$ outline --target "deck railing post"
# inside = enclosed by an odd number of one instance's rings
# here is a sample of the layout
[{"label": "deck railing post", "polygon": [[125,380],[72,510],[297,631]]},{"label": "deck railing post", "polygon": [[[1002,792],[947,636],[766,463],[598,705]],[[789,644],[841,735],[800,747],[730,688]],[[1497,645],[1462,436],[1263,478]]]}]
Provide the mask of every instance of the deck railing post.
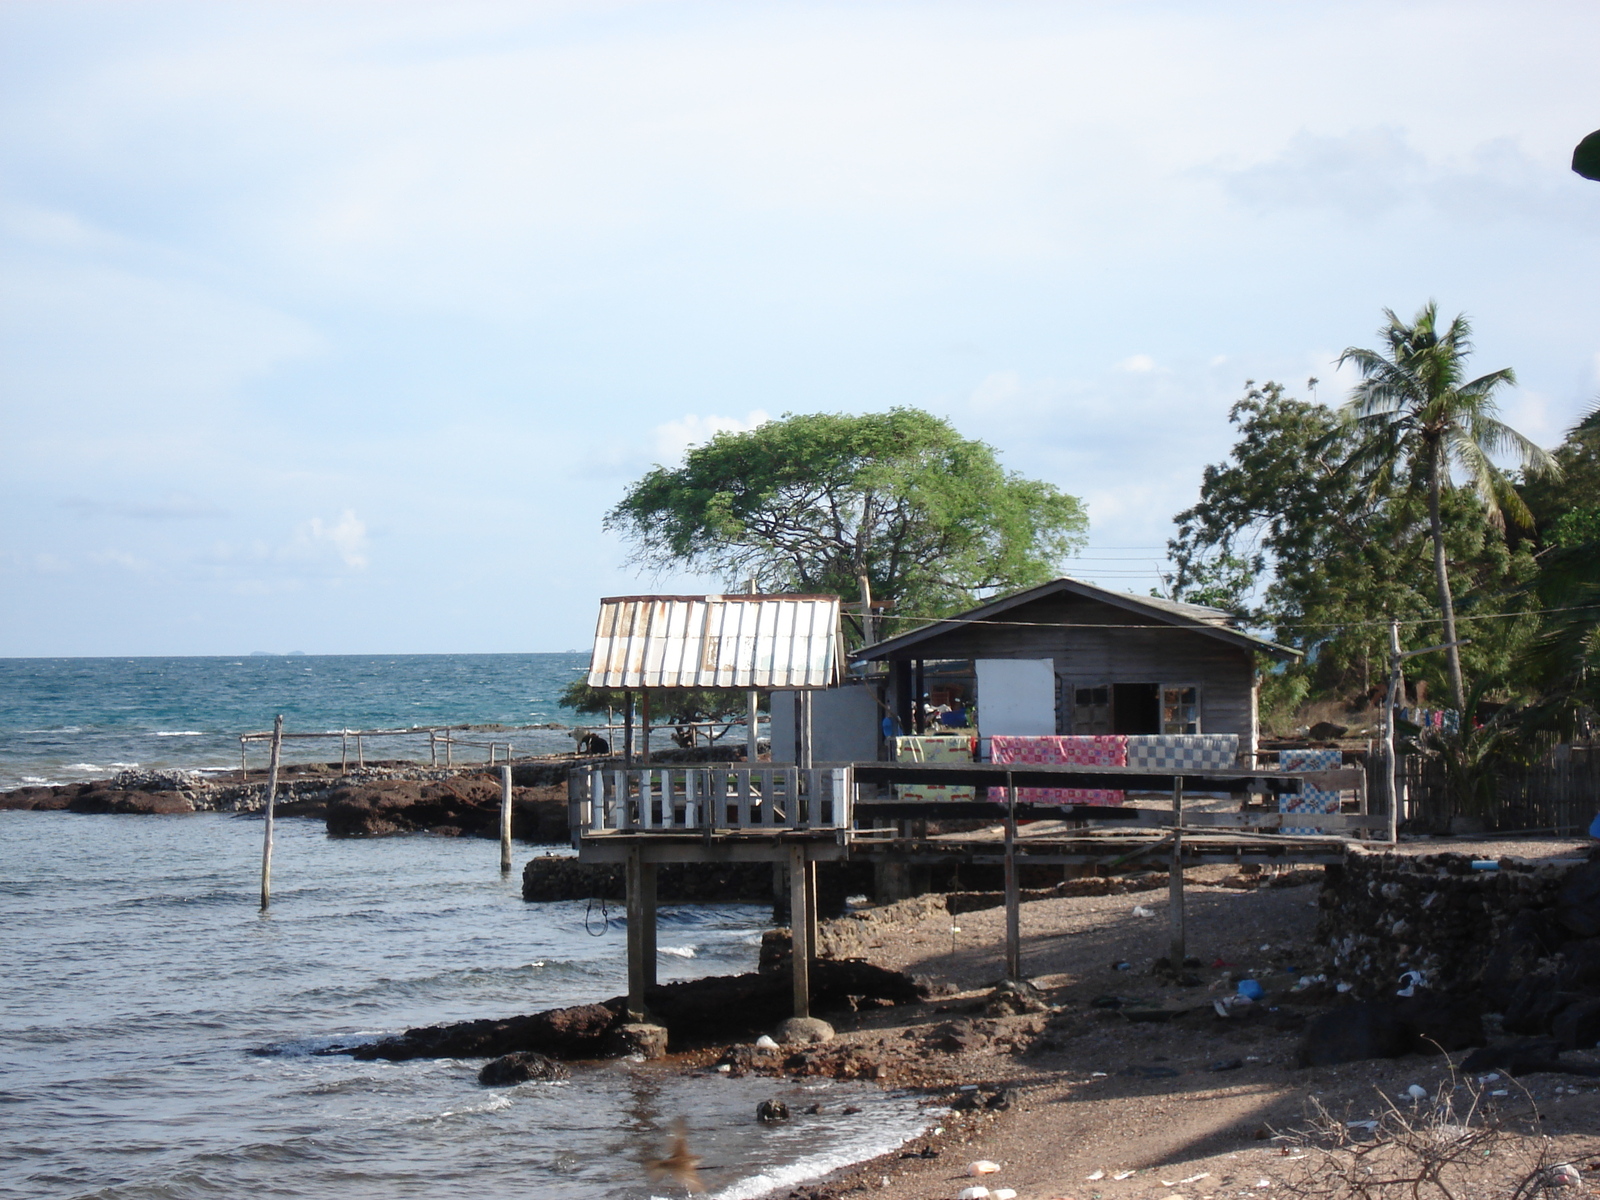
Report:
[{"label": "deck railing post", "polygon": [[1016,822],[1015,817],[1016,791],[1011,772],[1006,775],[1007,814],[1004,826],[1005,849],[1004,853],[1005,949],[1007,978],[1019,982],[1022,978],[1020,959],[1020,891],[1018,882],[1016,858]]},{"label": "deck railing post", "polygon": [[1169,957],[1173,971],[1180,973],[1186,953],[1185,902],[1182,851],[1183,800],[1184,784],[1182,776],[1175,778],[1172,799],[1172,815],[1173,829],[1169,876],[1169,912],[1170,934]]}]

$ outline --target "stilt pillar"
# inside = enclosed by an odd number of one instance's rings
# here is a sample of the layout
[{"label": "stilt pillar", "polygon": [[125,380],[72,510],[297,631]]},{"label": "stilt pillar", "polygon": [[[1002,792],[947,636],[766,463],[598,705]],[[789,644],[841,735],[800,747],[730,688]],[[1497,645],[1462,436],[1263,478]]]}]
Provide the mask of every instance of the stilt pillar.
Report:
[{"label": "stilt pillar", "polygon": [[1175,782],[1172,801],[1173,834],[1169,872],[1169,958],[1174,972],[1180,972],[1186,955],[1185,898],[1182,851],[1183,793],[1183,780],[1179,777]]},{"label": "stilt pillar", "polygon": [[808,1017],[810,996],[810,967],[815,954],[816,928],[816,896],[814,864],[808,860],[803,845],[793,845],[789,851],[789,869],[793,978],[793,1016]]},{"label": "stilt pillar", "polygon": [[640,848],[630,850],[626,865],[627,948],[628,964],[628,1017],[634,1021],[645,1021],[648,1016],[645,1000],[646,991],[657,985],[656,864],[644,861]]}]

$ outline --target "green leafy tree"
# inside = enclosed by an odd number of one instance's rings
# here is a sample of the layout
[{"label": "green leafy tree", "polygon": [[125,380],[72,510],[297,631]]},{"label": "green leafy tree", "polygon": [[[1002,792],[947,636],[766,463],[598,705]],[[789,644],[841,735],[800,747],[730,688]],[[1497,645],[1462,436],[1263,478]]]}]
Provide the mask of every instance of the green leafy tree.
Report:
[{"label": "green leafy tree", "polygon": [[632,486],[605,523],[632,543],[634,561],[652,569],[685,568],[721,574],[732,587],[753,576],[762,590],[831,593],[858,600],[863,576],[874,599],[886,599],[908,616],[942,615],[971,605],[987,592],[1031,586],[1059,574],[1061,561],[1083,542],[1088,520],[1079,501],[1056,488],[1003,470],[991,446],[961,437],[949,423],[917,409],[897,408],[885,413],[788,415],[747,432],[722,434],[689,452],[680,468],[657,467]]},{"label": "green leafy tree", "polygon": [[1531,723],[1571,736],[1587,733],[1600,706],[1600,411],[1599,407],[1571,429],[1554,454],[1562,474],[1531,480],[1523,490],[1539,534],[1539,571],[1534,588],[1541,607],[1547,612],[1540,638],[1529,648],[1524,664],[1540,696],[1528,715]]},{"label": "green leafy tree", "polygon": [[[708,741],[718,741],[736,723],[744,720],[747,713],[747,692],[733,689],[656,689],[651,691],[651,717],[653,722],[673,727],[673,740],[685,747],[697,744],[696,725],[721,724],[722,729],[709,731]],[[608,715],[623,712],[627,697],[623,689],[595,688],[582,679],[571,682],[561,693],[559,703],[566,708],[588,715]],[[764,709],[767,702],[763,694],[759,704]]]},{"label": "green leafy tree", "polygon": [[[1282,385],[1270,382],[1248,388],[1229,413],[1238,435],[1228,460],[1205,468],[1198,504],[1174,517],[1179,531],[1168,547],[1176,568],[1170,583],[1177,598],[1229,608],[1282,642],[1305,650],[1307,660],[1275,672],[1263,680],[1263,713],[1275,698],[1282,719],[1302,700],[1367,692],[1383,677],[1389,613],[1408,623],[1437,620],[1429,569],[1429,531],[1421,489],[1404,478],[1386,492],[1375,492],[1342,465],[1356,445],[1356,430],[1326,406],[1289,397]],[[1516,589],[1534,575],[1531,547],[1511,547],[1470,492],[1455,489],[1441,498],[1441,516],[1448,549],[1462,582],[1464,608],[1504,611]],[[1536,619],[1489,622],[1468,649],[1470,664],[1485,677],[1505,684]],[[1435,662],[1421,658],[1412,663],[1413,675],[1432,684],[1444,682]],[[1537,608],[1528,597],[1515,603]]]},{"label": "green leafy tree", "polygon": [[1464,364],[1471,351],[1470,324],[1460,315],[1440,330],[1436,303],[1428,302],[1408,325],[1391,310],[1384,310],[1389,323],[1379,331],[1387,344],[1383,351],[1349,347],[1338,361],[1353,363],[1364,377],[1344,409],[1356,439],[1346,464],[1366,477],[1370,493],[1380,496],[1401,479],[1421,480],[1426,489],[1437,598],[1443,624],[1450,685],[1455,708],[1463,711],[1466,700],[1450,580],[1444,516],[1444,494],[1453,488],[1452,469],[1462,473],[1491,524],[1503,529],[1507,516],[1524,525],[1532,519],[1508,476],[1491,461],[1496,454],[1514,454],[1529,475],[1556,471],[1552,456],[1497,418],[1496,392],[1515,382],[1514,372],[1506,368],[1466,381]]}]

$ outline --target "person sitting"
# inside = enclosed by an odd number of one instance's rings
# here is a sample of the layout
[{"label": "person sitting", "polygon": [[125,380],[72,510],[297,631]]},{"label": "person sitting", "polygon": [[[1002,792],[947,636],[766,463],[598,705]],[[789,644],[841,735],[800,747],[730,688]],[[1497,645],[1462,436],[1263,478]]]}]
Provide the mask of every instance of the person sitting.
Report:
[{"label": "person sitting", "polygon": [[939,716],[939,722],[941,726],[953,728],[967,728],[969,718],[961,699],[957,697],[952,699],[950,708]]}]

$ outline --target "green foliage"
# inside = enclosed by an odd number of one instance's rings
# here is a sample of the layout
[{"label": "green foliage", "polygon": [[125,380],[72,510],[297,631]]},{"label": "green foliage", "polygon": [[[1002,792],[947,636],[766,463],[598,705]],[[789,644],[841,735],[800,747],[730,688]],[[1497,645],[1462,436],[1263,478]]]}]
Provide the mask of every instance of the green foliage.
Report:
[{"label": "green foliage", "polygon": [[[1275,709],[1317,697],[1367,692],[1384,679],[1389,613],[1407,623],[1407,644],[1439,640],[1426,507],[1412,474],[1401,474],[1388,491],[1374,490],[1367,479],[1343,467],[1358,442],[1358,431],[1325,406],[1291,398],[1280,384],[1248,386],[1229,414],[1239,435],[1227,461],[1205,468],[1199,503],[1177,516],[1178,534],[1168,545],[1177,569],[1173,581],[1176,598],[1228,607],[1270,631],[1276,640],[1306,650],[1308,660],[1263,678],[1263,713],[1270,726]],[[1512,548],[1470,491],[1456,490],[1441,495],[1441,522],[1448,554],[1462,583],[1460,607],[1464,617],[1487,608],[1504,612],[1508,593],[1534,575],[1531,547]],[[1535,620],[1475,624],[1464,659],[1476,673],[1502,681],[1510,676],[1515,653],[1531,634]],[[1444,684],[1442,656],[1428,656],[1407,666],[1411,677]]]},{"label": "green foliage", "polygon": [[1465,476],[1489,523],[1503,529],[1507,516],[1522,526],[1532,526],[1532,516],[1507,475],[1491,461],[1494,454],[1516,454],[1528,476],[1557,472],[1552,456],[1498,419],[1495,393],[1516,381],[1510,368],[1465,380],[1465,361],[1471,351],[1470,326],[1464,314],[1440,329],[1436,304],[1428,302],[1408,324],[1386,309],[1387,325],[1379,331],[1387,346],[1380,352],[1351,346],[1341,355],[1340,364],[1353,363],[1363,376],[1344,411],[1353,439],[1345,467],[1362,474],[1373,496],[1390,495],[1400,480],[1426,485],[1435,578],[1454,708],[1463,710],[1466,696],[1455,617],[1446,535],[1442,512],[1444,492],[1453,491],[1452,469]]},{"label": "green foliage", "polygon": [[655,569],[686,568],[720,574],[733,586],[752,576],[763,590],[860,596],[858,576],[867,575],[874,600],[889,599],[898,612],[913,616],[946,614],[977,603],[982,593],[1031,586],[1058,575],[1062,560],[1083,542],[1088,520],[1078,500],[1048,485],[1004,471],[989,445],[961,437],[948,423],[919,410],[898,408],[885,413],[788,415],[746,433],[724,433],[690,451],[679,469],[656,468],[632,486],[605,522],[631,542],[635,561]]},{"label": "green foliage", "polygon": [[[675,727],[674,740],[681,745],[691,745],[694,740],[689,731],[690,725],[708,723],[730,723],[743,720],[747,711],[747,692],[734,689],[654,689],[650,696],[652,724]],[[585,679],[572,681],[561,693],[559,703],[566,708],[588,715],[622,715],[626,700],[623,689],[592,688]],[[764,692],[758,704],[763,711],[767,708]],[[727,732],[726,728],[714,732],[713,741]]]}]

